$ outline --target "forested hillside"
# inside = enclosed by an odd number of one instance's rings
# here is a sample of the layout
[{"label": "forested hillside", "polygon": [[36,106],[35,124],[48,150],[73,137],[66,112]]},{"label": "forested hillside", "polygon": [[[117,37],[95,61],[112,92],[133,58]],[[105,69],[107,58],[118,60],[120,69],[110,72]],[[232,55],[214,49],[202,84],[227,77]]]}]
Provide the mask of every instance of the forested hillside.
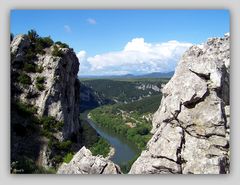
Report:
[{"label": "forested hillside", "polygon": [[82,85],[83,83],[84,87],[87,87],[93,90],[92,91],[96,92],[97,96],[110,100],[111,100],[116,103],[121,102],[127,103],[142,99],[142,98],[149,97],[155,95],[159,95],[162,84],[166,84],[169,79],[156,79],[146,78],[144,79],[80,79]]}]

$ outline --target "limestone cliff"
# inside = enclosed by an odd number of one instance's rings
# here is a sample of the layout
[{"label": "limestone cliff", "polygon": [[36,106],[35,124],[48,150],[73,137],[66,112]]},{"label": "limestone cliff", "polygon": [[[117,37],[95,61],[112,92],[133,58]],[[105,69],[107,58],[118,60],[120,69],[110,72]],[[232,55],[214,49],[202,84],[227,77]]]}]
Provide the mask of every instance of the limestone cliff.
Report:
[{"label": "limestone cliff", "polygon": [[[38,53],[32,51],[33,49],[37,50],[35,46],[31,41],[27,35],[18,35],[13,40],[10,47],[11,55],[11,86],[12,98],[16,100],[20,100],[37,108],[38,115],[43,116],[53,116],[56,120],[64,122],[62,133],[62,136],[58,136],[60,140],[68,138],[78,131],[80,125],[79,120],[80,88],[79,82],[77,78],[77,74],[79,69],[79,62],[73,50],[67,47],[62,47],[56,44],[45,48]],[[57,50],[56,54],[53,54],[54,50]]]},{"label": "limestone cliff", "polygon": [[109,160],[104,158],[100,156],[93,156],[90,150],[89,150],[84,147],[82,147],[80,151],[75,154],[73,158],[68,164],[64,163],[61,165],[57,172],[59,174],[121,174],[120,167],[115,164]]},{"label": "limestone cliff", "polygon": [[229,134],[230,112],[229,89],[230,55],[230,38],[228,33],[222,38],[212,38],[202,45],[193,46],[185,52],[180,61],[172,78],[163,89],[163,96],[160,107],[154,115],[152,133],[154,134],[147,146],[147,150],[143,151],[140,156],[131,167],[130,174],[202,174],[210,174],[229,173],[229,151]]}]

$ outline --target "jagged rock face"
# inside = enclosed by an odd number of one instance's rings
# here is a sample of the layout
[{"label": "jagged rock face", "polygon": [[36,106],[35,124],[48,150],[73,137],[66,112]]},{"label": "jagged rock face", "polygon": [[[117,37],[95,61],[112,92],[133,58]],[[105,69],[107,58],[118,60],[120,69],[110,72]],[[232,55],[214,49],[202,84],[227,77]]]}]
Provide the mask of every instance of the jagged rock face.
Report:
[{"label": "jagged rock face", "polygon": [[[36,54],[34,61],[25,61],[26,51],[30,45],[30,41],[26,35],[18,35],[13,40],[10,47],[11,55],[11,63],[12,87],[12,95],[16,100],[20,100],[35,106],[39,115],[42,116],[53,116],[59,121],[64,121],[63,134],[59,139],[67,138],[79,130],[79,121],[80,87],[77,75],[79,68],[79,62],[73,50],[68,48],[61,48],[63,55],[60,57],[52,55],[53,46],[45,49],[45,54]],[[21,67],[25,62],[29,62],[34,65],[42,68],[41,72],[28,72],[31,82],[30,86],[24,87],[20,84],[16,80]],[[44,89],[38,90],[36,81],[38,77],[44,77]]]},{"label": "jagged rock face", "polygon": [[130,174],[163,174],[167,173],[182,174],[210,174],[229,173],[229,121],[230,113],[229,90],[230,54],[230,39],[228,34],[223,38],[213,38],[208,40],[204,45],[198,46],[193,46],[187,51],[184,54],[176,69],[175,74],[163,89],[163,96],[160,107],[154,115],[152,132],[154,135],[148,143],[147,148],[135,162],[131,167]]},{"label": "jagged rock face", "polygon": [[75,154],[73,158],[68,164],[64,163],[60,166],[57,172],[57,174],[121,174],[120,168],[115,164],[109,160],[106,159],[100,156],[92,156],[92,152],[84,147],[82,147],[79,151],[79,152]]}]

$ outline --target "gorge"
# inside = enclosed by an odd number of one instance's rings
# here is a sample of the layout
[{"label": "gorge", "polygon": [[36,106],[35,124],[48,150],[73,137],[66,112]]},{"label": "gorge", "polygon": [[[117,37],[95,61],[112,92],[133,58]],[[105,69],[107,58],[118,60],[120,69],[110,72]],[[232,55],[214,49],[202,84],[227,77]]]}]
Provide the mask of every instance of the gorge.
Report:
[{"label": "gorge", "polygon": [[[27,173],[49,173],[51,169],[56,168],[53,173],[64,174],[123,174],[118,164],[132,159],[138,152],[140,155],[131,167],[129,174],[229,174],[230,156],[229,144],[230,130],[229,75],[230,71],[230,37],[228,33],[222,38],[212,38],[202,45],[196,45],[189,48],[183,55],[171,79],[165,79],[157,86],[155,81],[131,81],[125,82],[121,80],[101,81],[104,86],[114,90],[110,95],[109,89],[100,93],[102,89],[98,86],[100,81],[79,81],[77,75],[79,68],[79,62],[73,50],[66,44],[59,42],[54,42],[49,38],[41,38],[33,31],[25,35],[17,35],[11,43],[11,169],[11,173],[16,173],[24,167]],[[120,157],[108,159],[100,155],[94,156],[92,151],[87,148],[83,136],[85,131],[79,117],[84,111],[84,118],[98,133],[102,137],[115,147]],[[134,151],[132,146],[127,141],[121,140],[115,141],[111,134],[100,128],[98,124],[110,125],[105,123],[107,119],[99,119],[99,117],[106,118],[111,115],[112,123],[112,129],[120,133],[128,140],[133,140],[142,152]],[[90,114],[93,120],[88,120],[86,110],[95,108]],[[124,89],[129,91],[117,96],[113,93],[118,93]],[[128,123],[120,126],[115,124],[124,122]],[[126,144],[126,148],[119,152],[120,148]],[[72,156],[65,162],[66,156]],[[82,87],[85,93],[80,93]],[[36,168],[35,161],[39,162]],[[82,107],[81,102],[86,102]]]}]

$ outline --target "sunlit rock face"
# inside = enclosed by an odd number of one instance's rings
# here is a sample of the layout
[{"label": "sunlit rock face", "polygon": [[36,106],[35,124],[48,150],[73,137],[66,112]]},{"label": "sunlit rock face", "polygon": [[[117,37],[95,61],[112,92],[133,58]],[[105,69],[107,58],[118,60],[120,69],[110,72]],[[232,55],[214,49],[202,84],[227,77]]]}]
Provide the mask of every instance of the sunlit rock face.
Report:
[{"label": "sunlit rock face", "polygon": [[109,160],[100,156],[93,156],[90,150],[89,150],[84,147],[82,147],[74,156],[72,160],[67,164],[68,163],[63,163],[59,168],[57,172],[57,174],[121,174],[120,167],[115,164]]},{"label": "sunlit rock face", "polygon": [[[78,132],[79,128],[79,117],[80,109],[79,111],[80,97],[80,85],[77,76],[79,68],[79,62],[77,56],[71,48],[61,48],[62,56],[52,56],[53,46],[45,48],[45,54],[36,54],[35,52],[34,60],[26,60],[27,50],[29,49],[31,42],[26,35],[17,35],[10,44],[11,60],[11,74],[12,82],[11,87],[12,97],[17,100],[20,100],[26,103],[33,105],[37,108],[37,113],[41,116],[53,116],[56,120],[65,122],[64,123],[62,134],[59,138],[60,140],[71,137],[72,134]],[[30,78],[31,83],[27,86],[19,85],[17,78],[22,71],[22,67],[26,63],[42,68],[37,72],[32,72],[26,73]],[[39,90],[36,83],[38,77],[44,78],[44,88]]]},{"label": "sunlit rock face", "polygon": [[163,89],[163,96],[160,107],[154,115],[153,120],[153,127],[152,131],[153,135],[147,146],[147,150],[143,151],[141,155],[131,167],[130,174],[212,174],[229,173],[230,155],[229,146],[230,102],[229,95],[230,51],[230,37],[228,33],[222,38],[209,38],[205,44],[191,47],[184,53],[180,61],[172,78]]}]

